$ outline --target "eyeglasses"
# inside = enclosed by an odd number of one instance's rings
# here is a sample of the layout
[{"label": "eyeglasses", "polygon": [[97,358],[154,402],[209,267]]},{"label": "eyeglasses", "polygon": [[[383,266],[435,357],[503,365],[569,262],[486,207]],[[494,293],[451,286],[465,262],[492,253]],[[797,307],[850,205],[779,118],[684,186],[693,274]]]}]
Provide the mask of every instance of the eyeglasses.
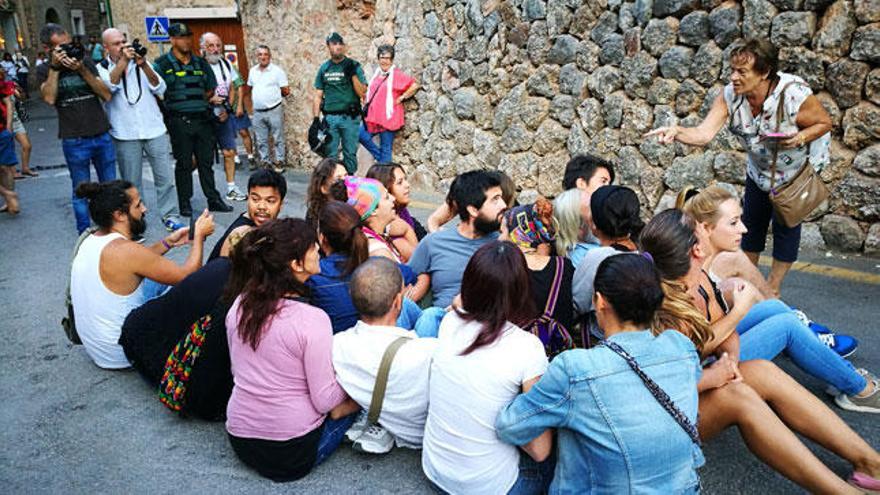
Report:
[{"label": "eyeglasses", "polygon": [[378,59],[381,60],[393,60],[393,57],[389,56],[379,56]]}]

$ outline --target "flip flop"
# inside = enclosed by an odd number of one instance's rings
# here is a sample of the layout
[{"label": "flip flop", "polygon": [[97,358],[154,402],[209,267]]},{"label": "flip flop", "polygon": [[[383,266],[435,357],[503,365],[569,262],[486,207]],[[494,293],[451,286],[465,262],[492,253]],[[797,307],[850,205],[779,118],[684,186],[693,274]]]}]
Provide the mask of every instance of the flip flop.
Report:
[{"label": "flip flop", "polygon": [[17,180],[22,180],[27,178],[28,177],[19,173],[17,173],[14,175],[14,179]]},{"label": "flip flop", "polygon": [[40,174],[34,171],[30,170],[21,173],[24,175],[30,177],[38,177]]}]

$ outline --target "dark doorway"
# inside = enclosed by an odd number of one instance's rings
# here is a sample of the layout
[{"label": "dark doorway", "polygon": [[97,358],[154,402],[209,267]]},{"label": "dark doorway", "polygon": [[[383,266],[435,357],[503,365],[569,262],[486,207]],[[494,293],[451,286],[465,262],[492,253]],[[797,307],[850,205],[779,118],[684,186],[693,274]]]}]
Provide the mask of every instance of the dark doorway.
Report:
[{"label": "dark doorway", "polygon": [[50,8],[46,10],[45,19],[45,23],[51,23],[60,24],[60,20],[59,16],[57,12],[54,8]]}]

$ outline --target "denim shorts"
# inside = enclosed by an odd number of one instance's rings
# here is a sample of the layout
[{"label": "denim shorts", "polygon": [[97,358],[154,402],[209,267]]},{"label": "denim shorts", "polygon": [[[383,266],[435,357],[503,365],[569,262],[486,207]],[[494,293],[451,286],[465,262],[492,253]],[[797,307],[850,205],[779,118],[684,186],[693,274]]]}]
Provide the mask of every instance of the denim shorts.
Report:
[{"label": "denim shorts", "polygon": [[0,134],[0,166],[15,166],[18,162],[15,151],[14,136],[10,130],[4,129]]},{"label": "denim shorts", "polygon": [[236,131],[237,132],[244,129],[249,129],[252,125],[251,121],[247,113],[243,113],[242,117],[238,117],[234,115],[231,115],[230,120],[232,120]]},{"label": "denim shorts", "polygon": [[236,149],[236,142],[237,130],[233,121],[234,117],[230,116],[225,122],[218,123],[216,127],[216,136],[218,145],[221,150],[232,150]]}]

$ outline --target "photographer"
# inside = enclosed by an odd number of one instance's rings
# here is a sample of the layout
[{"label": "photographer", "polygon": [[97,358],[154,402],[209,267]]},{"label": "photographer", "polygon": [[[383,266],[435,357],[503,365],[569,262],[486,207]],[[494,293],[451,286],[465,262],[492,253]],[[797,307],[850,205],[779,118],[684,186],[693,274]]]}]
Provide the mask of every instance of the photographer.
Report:
[{"label": "photographer", "polygon": [[199,38],[203,56],[210,66],[217,82],[217,86],[211,100],[216,121],[216,137],[218,146],[222,153],[227,184],[226,199],[230,201],[244,201],[248,197],[237,188],[234,181],[236,149],[236,135],[239,119],[247,118],[244,109],[243,87],[244,83],[239,74],[229,61],[224,58],[223,51],[223,42],[219,36],[210,32],[206,32]]},{"label": "photographer", "polygon": [[100,77],[110,88],[113,97],[105,106],[111,125],[110,134],[115,145],[117,162],[122,179],[129,181],[144,195],[142,183],[143,156],[146,156],[152,168],[156,191],[158,208],[163,224],[169,232],[183,227],[180,221],[173,182],[170,141],[156,97],[161,97],[166,89],[166,83],[157,75],[146,58],[146,50],[136,38],[133,43],[127,43],[124,34],[115,28],[109,28],[102,33],[102,40],[107,56],[98,66]]},{"label": "photographer", "polygon": [[326,157],[338,158],[340,143],[342,147],[343,162],[349,174],[354,174],[358,171],[356,154],[359,143],[359,132],[361,125],[361,100],[367,92],[367,82],[359,62],[346,57],[346,46],[340,34],[333,32],[326,39],[330,59],[322,64],[317,74],[314,85],[316,90],[314,96],[312,113],[315,119],[319,119],[322,112],[325,116],[329,129],[330,137],[326,147]]},{"label": "photographer", "polygon": [[110,125],[102,104],[111,99],[111,90],[99,79],[96,64],[85,56],[82,46],[71,43],[71,37],[60,24],[48,23],[40,30],[40,40],[49,57],[48,63],[37,66],[37,76],[43,100],[56,108],[58,115],[59,136],[72,181],[72,200],[77,229],[80,233],[87,229],[90,223],[87,202],[73,193],[81,182],[89,181],[90,176],[90,164],[94,167],[101,182],[116,178],[116,158],[113,143],[108,132]]}]

